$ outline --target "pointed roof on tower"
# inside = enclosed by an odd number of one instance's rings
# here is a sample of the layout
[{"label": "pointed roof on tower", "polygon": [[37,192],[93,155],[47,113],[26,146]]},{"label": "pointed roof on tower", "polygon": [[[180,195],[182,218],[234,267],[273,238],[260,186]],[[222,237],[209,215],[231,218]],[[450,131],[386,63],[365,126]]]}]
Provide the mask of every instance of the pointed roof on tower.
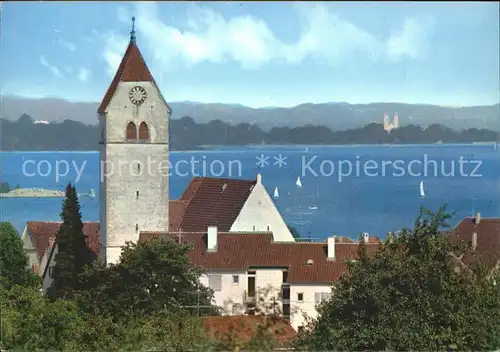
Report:
[{"label": "pointed roof on tower", "polygon": [[115,75],[98,109],[99,114],[104,113],[114,94],[120,82],[152,82],[158,90],[158,87],[139,49],[136,44],[135,29],[135,17],[132,17],[132,29],[130,33],[130,41],[121,62]]}]

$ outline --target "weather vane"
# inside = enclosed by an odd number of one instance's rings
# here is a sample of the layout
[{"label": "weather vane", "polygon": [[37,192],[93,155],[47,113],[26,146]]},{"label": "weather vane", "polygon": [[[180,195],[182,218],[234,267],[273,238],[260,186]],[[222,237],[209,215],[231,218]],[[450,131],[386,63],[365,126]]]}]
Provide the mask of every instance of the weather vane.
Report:
[{"label": "weather vane", "polygon": [[136,37],[135,36],[135,17],[132,17],[132,29],[130,33],[130,38],[131,42],[135,42]]}]

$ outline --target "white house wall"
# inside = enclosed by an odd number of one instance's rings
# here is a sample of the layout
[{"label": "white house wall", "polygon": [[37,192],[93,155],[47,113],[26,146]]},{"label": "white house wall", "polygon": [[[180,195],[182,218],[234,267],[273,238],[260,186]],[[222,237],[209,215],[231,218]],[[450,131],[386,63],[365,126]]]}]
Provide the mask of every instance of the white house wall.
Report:
[{"label": "white house wall", "polygon": [[[330,285],[326,284],[290,284],[291,324],[296,330],[306,322],[302,314],[306,313],[310,318],[316,318],[317,314],[315,297],[315,293],[326,293],[330,295],[332,291]],[[303,302],[298,301],[298,294],[303,293]]]},{"label": "white house wall", "polygon": [[[56,263],[55,258],[58,251],[58,247],[59,246],[55,245],[52,255],[50,258],[50,261],[48,261],[46,271],[45,269],[45,274],[43,277],[42,285],[44,294],[45,292],[46,294],[48,289],[51,285],[53,280],[51,276],[49,275],[50,271],[50,267],[54,267]],[[48,252],[46,256],[47,256],[51,255]]]},{"label": "white house wall", "polygon": [[[244,310],[244,299],[247,288],[247,281],[246,272],[242,271],[209,271],[201,276],[200,281],[204,286],[209,287],[209,275],[221,275],[221,289],[214,292],[214,301],[215,305],[224,309],[224,314],[232,315],[243,314]],[[233,283],[233,276],[238,275],[239,280],[238,284]]]},{"label": "white house wall", "polygon": [[[246,271],[208,271],[200,277],[200,281],[204,286],[209,287],[209,275],[221,275],[221,289],[214,292],[214,304],[224,309],[223,314],[230,315],[239,315],[244,313],[245,299],[248,288],[248,276]],[[327,284],[290,284],[290,310],[291,314],[290,321],[295,330],[305,323],[304,313],[313,318],[317,317],[315,293],[320,293],[331,294],[331,286]],[[282,301],[281,294],[283,273],[283,269],[255,269],[256,295],[262,297],[267,309],[260,307],[267,314],[272,313],[272,303],[276,301],[277,313],[282,313]],[[238,275],[239,279],[239,284],[233,284],[233,275]],[[303,302],[298,302],[298,293],[303,293]]]},{"label": "white house wall", "polygon": [[26,225],[21,236],[21,238],[23,245],[23,249],[24,253],[28,256],[29,262],[28,264],[29,268],[33,268],[33,264],[38,266],[40,265],[38,256],[34,245],[31,236],[29,236],[29,235],[28,227]]},{"label": "white house wall", "polygon": [[295,241],[291,233],[264,186],[260,183],[256,183],[251,193],[247,199],[238,216],[231,228],[230,231],[273,231],[274,241],[285,242]]}]

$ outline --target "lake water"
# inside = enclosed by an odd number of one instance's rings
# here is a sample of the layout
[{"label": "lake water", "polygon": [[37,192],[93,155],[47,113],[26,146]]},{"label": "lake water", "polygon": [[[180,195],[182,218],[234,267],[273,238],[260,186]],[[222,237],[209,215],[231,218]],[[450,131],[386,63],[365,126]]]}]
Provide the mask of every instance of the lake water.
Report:
[{"label": "lake water", "polygon": [[[499,151],[491,145],[408,145],[404,146],[325,146],[230,148],[221,148],[205,151],[171,153],[170,160],[173,172],[170,182],[170,198],[178,199],[195,173],[210,176],[227,176],[253,180],[261,172],[263,183],[271,196],[278,187],[280,197],[274,200],[285,221],[297,229],[304,238],[323,239],[332,234],[356,237],[363,231],[383,238],[389,232],[412,226],[421,206],[434,210],[447,202],[449,211],[455,213],[450,224],[454,225],[463,217],[479,211],[486,217],[498,217],[500,208],[500,164]],[[32,187],[63,190],[67,182],[74,182],[78,192],[99,191],[99,152],[1,152],[1,181],[27,188]],[[11,221],[20,232],[28,220],[58,220],[62,198],[18,198],[14,199],[0,199],[0,215],[2,221]],[[97,198],[80,197],[83,220],[98,221],[99,202]],[[60,174],[65,174],[65,161],[69,166],[68,175],[58,176],[55,169],[59,164]],[[256,165],[261,155],[268,158],[263,165]],[[425,197],[421,197],[419,186],[424,181]],[[301,178],[302,188],[296,186],[297,177]],[[198,162],[192,169],[189,165],[190,161]],[[82,170],[80,178],[75,167]],[[284,163],[276,163],[280,156]]]}]

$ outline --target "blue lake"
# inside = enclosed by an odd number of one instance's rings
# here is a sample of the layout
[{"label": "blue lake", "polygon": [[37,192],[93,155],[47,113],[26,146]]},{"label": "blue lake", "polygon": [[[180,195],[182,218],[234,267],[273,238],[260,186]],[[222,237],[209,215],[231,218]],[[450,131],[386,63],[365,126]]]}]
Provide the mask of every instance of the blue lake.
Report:
[{"label": "blue lake", "polygon": [[[171,153],[170,162],[173,167],[170,182],[170,198],[178,199],[194,175],[255,179],[257,173],[261,173],[263,182],[271,196],[277,186],[280,195],[275,202],[286,222],[296,228],[304,238],[323,239],[332,234],[356,237],[363,231],[384,238],[388,232],[412,226],[421,206],[434,210],[447,202],[449,212],[455,212],[451,224],[455,225],[461,218],[479,211],[486,217],[498,217],[500,208],[500,166],[499,149],[486,145],[351,146],[325,146],[230,148],[218,148],[207,151]],[[80,193],[93,189],[99,193],[99,152],[2,152],[0,166],[2,181],[25,188],[33,187],[63,190],[67,182],[73,182]],[[62,198],[0,199],[0,221],[11,221],[20,232],[28,220],[58,220]],[[84,221],[98,221],[99,198],[81,197],[81,208]],[[65,174],[65,164],[70,165],[66,176],[56,175],[56,164],[61,174]],[[422,180],[426,197],[421,197],[419,187]],[[267,162],[262,165],[256,165],[262,154]],[[301,177],[302,187],[296,187],[297,177]],[[281,167],[277,162],[277,158],[282,160]],[[77,169],[82,170],[79,178]]]}]

